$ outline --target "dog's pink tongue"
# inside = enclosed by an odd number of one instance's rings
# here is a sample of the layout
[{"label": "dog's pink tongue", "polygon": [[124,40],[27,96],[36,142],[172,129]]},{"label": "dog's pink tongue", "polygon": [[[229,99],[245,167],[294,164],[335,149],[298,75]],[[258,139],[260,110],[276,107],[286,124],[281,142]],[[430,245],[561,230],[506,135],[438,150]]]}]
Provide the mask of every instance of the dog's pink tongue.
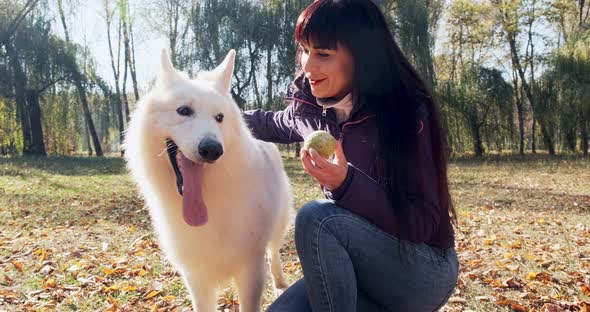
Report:
[{"label": "dog's pink tongue", "polygon": [[179,156],[179,165],[183,178],[183,216],[186,223],[192,226],[201,226],[207,223],[208,219],[207,208],[202,197],[203,167],[205,165],[193,162],[182,155]]}]

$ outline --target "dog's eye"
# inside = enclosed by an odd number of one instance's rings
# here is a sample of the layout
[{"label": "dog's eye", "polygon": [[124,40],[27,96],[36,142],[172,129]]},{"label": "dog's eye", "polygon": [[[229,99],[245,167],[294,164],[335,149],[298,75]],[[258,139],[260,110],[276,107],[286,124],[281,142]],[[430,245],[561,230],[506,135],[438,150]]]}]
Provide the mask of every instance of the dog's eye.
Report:
[{"label": "dog's eye", "polygon": [[193,110],[190,107],[186,106],[181,106],[176,110],[179,115],[184,116],[189,116],[193,114]]},{"label": "dog's eye", "polygon": [[215,120],[219,123],[221,123],[223,121],[224,115],[221,113],[215,116]]}]

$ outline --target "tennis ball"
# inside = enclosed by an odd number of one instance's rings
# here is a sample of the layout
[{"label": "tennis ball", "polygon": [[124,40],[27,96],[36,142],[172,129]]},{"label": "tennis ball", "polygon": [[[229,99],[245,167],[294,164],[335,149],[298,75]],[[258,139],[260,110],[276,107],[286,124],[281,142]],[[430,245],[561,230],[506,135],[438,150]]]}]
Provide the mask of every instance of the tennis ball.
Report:
[{"label": "tennis ball", "polygon": [[308,150],[312,148],[316,150],[321,157],[327,159],[334,154],[336,147],[336,139],[329,133],[325,131],[321,130],[316,130],[307,136],[304,142],[304,148]]}]

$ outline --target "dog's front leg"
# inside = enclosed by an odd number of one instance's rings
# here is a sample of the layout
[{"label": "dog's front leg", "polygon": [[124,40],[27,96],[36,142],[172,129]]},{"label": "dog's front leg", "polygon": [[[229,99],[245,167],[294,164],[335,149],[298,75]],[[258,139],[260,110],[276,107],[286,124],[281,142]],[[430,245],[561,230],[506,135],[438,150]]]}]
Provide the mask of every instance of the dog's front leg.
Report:
[{"label": "dog's front leg", "polygon": [[260,310],[261,297],[265,286],[266,274],[266,264],[263,256],[257,258],[254,263],[244,263],[243,268],[236,277],[236,282],[238,290],[238,294],[240,303],[240,312],[259,312]]},{"label": "dog's front leg", "polygon": [[180,275],[182,275],[185,285],[188,289],[191,299],[194,312],[216,312],[216,302],[215,289],[211,288],[211,286],[203,281],[200,280],[198,275],[188,272],[184,272]]}]

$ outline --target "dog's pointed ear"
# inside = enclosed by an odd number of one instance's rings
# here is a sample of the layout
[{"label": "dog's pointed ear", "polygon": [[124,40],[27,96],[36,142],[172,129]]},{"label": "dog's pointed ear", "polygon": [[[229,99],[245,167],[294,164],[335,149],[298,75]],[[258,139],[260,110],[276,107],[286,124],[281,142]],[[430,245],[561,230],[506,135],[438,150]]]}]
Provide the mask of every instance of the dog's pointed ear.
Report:
[{"label": "dog's pointed ear", "polygon": [[175,70],[173,65],[171,61],[168,53],[166,48],[162,48],[161,53],[161,71],[164,72],[174,72]]},{"label": "dog's pointed ear", "polygon": [[232,48],[228,53],[223,61],[214,69],[212,71],[199,73],[197,77],[199,79],[203,79],[212,81],[217,89],[221,92],[225,93],[229,93],[231,89],[231,82],[233,74],[235,62],[235,56],[236,52]]},{"label": "dog's pointed ear", "polygon": [[175,83],[180,79],[181,79],[187,75],[175,69],[167,51],[164,47],[161,51],[161,63],[159,71],[157,75],[156,82],[156,86],[166,86],[170,84]]},{"label": "dog's pointed ear", "polygon": [[219,72],[217,83],[218,90],[229,93],[231,89],[231,82],[233,74],[235,63],[235,58],[236,52],[232,48],[228,53],[223,61],[214,71]]}]

